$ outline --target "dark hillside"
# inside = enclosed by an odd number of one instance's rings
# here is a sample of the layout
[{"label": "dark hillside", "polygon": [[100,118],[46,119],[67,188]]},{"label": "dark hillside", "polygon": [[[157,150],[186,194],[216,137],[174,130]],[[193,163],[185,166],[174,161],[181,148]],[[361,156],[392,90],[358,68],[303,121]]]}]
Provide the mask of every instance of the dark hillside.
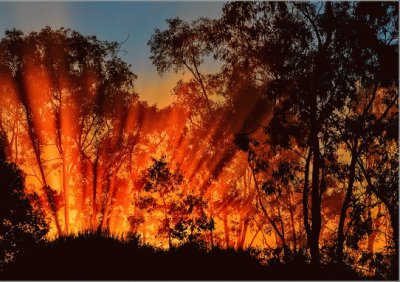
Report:
[{"label": "dark hillside", "polygon": [[14,280],[168,280],[277,280],[288,279],[292,280],[325,278],[333,280],[346,277],[354,279],[361,278],[353,272],[344,272],[337,269],[313,271],[308,263],[300,260],[295,260],[288,264],[276,263],[271,263],[267,266],[262,265],[247,252],[243,251],[217,249],[207,251],[196,245],[185,245],[169,251],[157,250],[151,247],[140,245],[137,240],[123,241],[105,235],[85,234],[76,237],[62,237],[52,242],[40,245],[28,251],[22,256],[4,272],[0,274],[0,278]]},{"label": "dark hillside", "polygon": [[58,239],[48,244],[31,250],[18,260],[3,274],[3,278],[21,280],[29,279],[50,280],[90,279],[101,280],[137,279],[141,280],[178,279],[256,279],[264,276],[265,271],[255,258],[251,257],[249,253],[217,249],[212,252],[207,252],[194,246],[184,246],[169,252],[158,250],[145,246],[139,246],[136,241],[122,242],[114,238],[92,235],[85,235],[74,238],[70,237]]}]

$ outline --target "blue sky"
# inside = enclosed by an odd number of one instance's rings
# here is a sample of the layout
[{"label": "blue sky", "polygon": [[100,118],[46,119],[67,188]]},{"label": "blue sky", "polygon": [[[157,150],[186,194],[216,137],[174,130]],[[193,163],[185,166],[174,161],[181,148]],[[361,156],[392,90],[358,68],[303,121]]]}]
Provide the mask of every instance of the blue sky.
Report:
[{"label": "blue sky", "polygon": [[[162,77],[159,76],[149,59],[150,53],[147,44],[156,27],[162,29],[166,28],[165,19],[178,16],[183,19],[190,20],[203,16],[214,18],[221,17],[223,2],[212,2],[0,2],[0,34],[3,38],[5,30],[15,28],[19,29],[25,32],[36,31],[46,26],[55,28],[64,27],[76,30],[85,35],[94,35],[103,40],[123,42],[129,36],[128,41],[124,44],[124,48],[128,53],[122,57],[127,62],[133,65],[133,71],[139,76],[135,88],[141,95],[142,99],[163,106],[167,105],[170,100],[170,91],[178,80],[182,78],[182,74],[167,74]],[[189,74],[184,74],[187,79]]]}]

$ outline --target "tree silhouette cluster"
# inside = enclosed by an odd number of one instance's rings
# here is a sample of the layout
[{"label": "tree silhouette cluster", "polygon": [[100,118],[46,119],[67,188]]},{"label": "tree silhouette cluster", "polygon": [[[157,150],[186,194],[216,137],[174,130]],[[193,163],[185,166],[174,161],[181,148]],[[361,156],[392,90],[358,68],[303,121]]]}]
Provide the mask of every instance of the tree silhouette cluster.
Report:
[{"label": "tree silhouette cluster", "polygon": [[130,222],[137,233],[138,224],[145,223],[143,216],[151,216],[157,209],[163,213],[162,221],[158,230],[158,236],[167,236],[169,249],[174,247],[173,240],[177,240],[180,244],[185,243],[193,243],[199,241],[202,233],[208,230],[210,231],[214,229],[214,224],[213,219],[208,217],[205,211],[207,207],[207,203],[198,195],[191,193],[184,195],[179,186],[183,184],[183,176],[179,170],[172,172],[165,161],[165,155],[159,160],[155,160],[152,166],[141,176],[138,187],[143,191],[139,196],[136,205],[138,211],[130,217]]},{"label": "tree silhouette cluster", "polygon": [[[244,123],[236,135],[235,140],[239,148],[248,154],[249,169],[253,172],[255,189],[259,195],[258,204],[284,249],[298,250],[299,244],[308,248],[312,265],[316,266],[322,264],[321,236],[334,248],[331,259],[339,264],[351,263],[356,258],[350,254],[361,253],[364,258],[373,247],[373,242],[366,253],[360,246],[363,240],[379,230],[372,224],[380,222],[372,215],[377,206],[383,205],[390,222],[392,240],[385,250],[391,259],[392,268],[388,276],[397,277],[399,252],[398,239],[398,162],[397,130],[398,126],[398,28],[398,5],[394,3],[298,3],[248,2],[225,4],[221,20],[201,19],[188,23],[176,18],[168,21],[169,27],[166,31],[157,30],[149,42],[153,55],[151,59],[160,72],[185,68],[195,73],[206,56],[212,55],[223,63],[221,74],[225,80],[226,93],[232,94],[235,88],[242,87],[240,95],[250,100],[258,95],[273,102],[272,114],[265,124]],[[206,94],[204,83],[208,76],[196,74],[194,78]],[[324,228],[335,228],[332,235],[323,235]],[[337,229],[329,224],[331,220],[337,221]],[[385,192],[384,198],[378,191],[382,185]],[[294,222],[301,223],[297,230]],[[371,177],[378,181],[372,184]],[[383,215],[378,211],[377,218]]]},{"label": "tree silhouette cluster", "polygon": [[31,195],[27,195],[24,190],[24,176],[22,171],[18,168],[16,164],[7,162],[3,145],[3,136],[0,136],[0,177],[1,181],[0,198],[0,272],[9,264],[13,262],[17,256],[22,254],[28,249],[33,247],[37,244],[43,242],[48,231],[48,226],[38,203],[38,198],[36,194]]}]

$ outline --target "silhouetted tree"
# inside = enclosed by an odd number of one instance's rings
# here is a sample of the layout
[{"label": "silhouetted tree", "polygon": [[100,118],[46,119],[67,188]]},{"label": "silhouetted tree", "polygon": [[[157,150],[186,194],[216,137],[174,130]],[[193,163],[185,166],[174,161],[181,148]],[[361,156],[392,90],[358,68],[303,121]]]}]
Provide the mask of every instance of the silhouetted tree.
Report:
[{"label": "silhouetted tree", "polygon": [[182,175],[179,171],[172,172],[168,166],[165,156],[158,160],[154,159],[153,165],[144,173],[140,180],[140,185],[145,193],[139,200],[138,206],[149,210],[159,210],[163,213],[158,233],[167,237],[169,246],[171,249],[173,247],[172,238],[173,225],[176,220],[176,214],[179,210],[177,201],[181,194],[178,189],[178,187],[183,181]]},{"label": "silhouetted tree", "polygon": [[7,162],[5,157],[4,148],[4,136],[0,136],[0,177],[1,181],[0,188],[0,270],[8,263],[12,262],[18,254],[22,253],[35,244],[44,240],[48,231],[48,227],[43,214],[39,207],[39,200],[37,194],[28,195],[24,190],[24,176],[22,171],[18,168],[16,164]]},{"label": "silhouetted tree", "polygon": [[[357,160],[361,176],[367,182],[367,192],[375,195],[384,205],[388,213],[392,229],[391,237],[392,245],[389,249],[393,259],[392,264],[395,268],[391,269],[389,276],[392,279],[398,279],[399,253],[399,195],[398,191],[399,179],[399,169],[398,160],[399,156],[398,137],[398,92],[390,97],[395,99],[396,107],[391,106],[393,100],[388,99],[380,106],[384,109],[383,113],[375,109],[375,113],[370,115],[367,123],[370,127],[366,137],[363,142],[369,142],[365,145],[366,149]],[[388,90],[388,94],[393,90]]]},{"label": "silhouetted tree", "polygon": [[[33,152],[27,159],[33,156],[35,160],[31,167],[36,178],[40,183],[41,194],[47,196],[48,178],[48,170],[60,171],[63,208],[53,212],[52,217],[59,234],[69,231],[70,209],[75,208],[79,211],[86,209],[88,197],[91,201],[91,219],[83,224],[95,228],[104,222],[103,212],[108,213],[108,194],[114,194],[114,187],[103,187],[98,183],[108,183],[125,161],[135,140],[136,131],[126,132],[127,122],[129,113],[137,99],[137,95],[133,90],[133,83],[136,77],[129,65],[120,58],[121,44],[114,42],[100,41],[94,36],[83,36],[78,32],[62,28],[56,30],[46,27],[40,31],[25,34],[17,30],[7,31],[0,44],[0,75],[5,87],[1,89],[5,100],[9,99],[24,115],[18,122],[26,123],[26,139],[19,138],[21,144]],[[59,152],[46,159],[46,152],[49,146],[55,146]],[[63,212],[63,223],[59,219],[58,212]],[[52,207],[51,199],[47,198],[47,204]],[[103,173],[106,169],[111,173]],[[70,183],[76,183],[73,188]]]},{"label": "silhouetted tree", "polygon": [[172,232],[172,237],[179,240],[181,244],[182,243],[199,243],[201,236],[205,233],[214,229],[214,220],[208,217],[205,211],[207,207],[207,203],[202,197],[189,194],[179,201],[178,200],[177,221],[174,225]]},{"label": "silhouetted tree", "polygon": [[[140,180],[139,184],[141,191],[136,207],[156,216],[157,211],[162,213],[158,229],[158,235],[167,237],[170,248],[174,247],[173,240],[177,240],[180,244],[187,243],[194,243],[200,240],[200,236],[206,231],[214,230],[214,220],[206,215],[207,202],[200,196],[189,193],[185,193],[181,187],[184,181],[183,176],[179,169],[174,171],[170,169],[165,156],[160,159],[154,159],[151,167],[145,171]],[[135,230],[137,224],[144,223],[143,217],[132,216],[131,221],[132,226]]]},{"label": "silhouetted tree", "polygon": [[[353,197],[353,192],[358,172],[357,164],[369,149],[374,151],[374,142],[387,131],[392,131],[393,124],[388,123],[387,119],[393,119],[393,112],[398,106],[398,84],[397,80],[398,72],[393,64],[398,57],[398,48],[396,42],[398,38],[398,30],[390,28],[398,21],[398,12],[396,6],[391,3],[372,5],[368,3],[359,3],[355,8],[351,21],[356,25],[354,29],[363,35],[352,40],[352,56],[355,60],[352,72],[360,77],[358,94],[346,106],[349,111],[348,113],[337,113],[331,116],[331,127],[335,134],[340,133],[340,138],[335,142],[344,142],[350,154],[351,161],[348,167],[348,183],[345,196],[343,201],[339,220],[337,242],[337,257],[339,262],[343,262],[343,244],[345,239],[344,228],[347,210]],[[387,152],[394,149],[387,147]]]},{"label": "silhouetted tree", "polygon": [[[299,2],[234,2],[224,5],[222,17],[217,20],[201,19],[188,23],[178,19],[170,19],[168,29],[162,32],[158,30],[149,42],[152,52],[152,59],[159,71],[178,70],[184,67],[195,70],[206,56],[212,55],[223,63],[221,73],[226,97],[236,98],[236,92],[243,97],[265,97],[274,104],[273,116],[265,130],[270,140],[261,146],[270,145],[276,153],[283,148],[297,154],[301,159],[289,169],[283,169],[286,163],[281,163],[278,173],[272,174],[269,182],[264,183],[265,192],[271,196],[278,192],[277,182],[286,188],[293,177],[294,170],[303,175],[301,181],[296,182],[297,190],[302,183],[303,223],[311,256],[313,266],[320,265],[320,235],[326,221],[324,213],[324,199],[329,199],[338,183],[345,179],[346,184],[340,193],[345,194],[339,217],[336,248],[339,261],[343,259],[344,226],[355,183],[361,183],[357,166],[360,158],[372,143],[367,145],[362,139],[363,135],[372,132],[377,126],[364,126],[372,104],[367,102],[357,129],[349,126],[349,111],[354,111],[363,98],[361,94],[362,89],[374,89],[367,95],[373,100],[377,90],[395,88],[386,99],[387,112],[396,106],[397,84],[391,79],[399,74],[394,63],[398,55],[398,32],[396,28],[398,21],[398,7],[395,3]],[[248,136],[256,133],[254,121],[231,128],[245,133],[236,135],[236,143],[245,151],[249,152],[249,162],[256,172],[264,159],[250,152],[250,148],[255,147]],[[350,135],[350,147],[346,149],[350,154],[349,165],[339,154],[344,142]],[[283,240],[283,229],[279,230],[271,218],[271,223]],[[202,83],[198,78],[206,78],[191,71],[198,83]],[[267,111],[269,107],[253,108],[253,111]],[[188,93],[192,93],[193,88],[186,87]],[[233,104],[236,111],[239,104]]]},{"label": "silhouetted tree", "polygon": [[206,81],[207,78],[200,72],[200,66],[204,61],[204,57],[211,51],[211,47],[206,38],[209,34],[203,30],[204,25],[203,23],[206,19],[197,20],[189,24],[178,18],[167,19],[168,29],[163,31],[156,29],[148,43],[151,48],[152,54],[150,58],[161,74],[169,70],[177,71],[185,69],[191,72],[195,80],[199,85],[209,113],[212,113],[212,108],[210,100],[210,94],[207,90]]}]

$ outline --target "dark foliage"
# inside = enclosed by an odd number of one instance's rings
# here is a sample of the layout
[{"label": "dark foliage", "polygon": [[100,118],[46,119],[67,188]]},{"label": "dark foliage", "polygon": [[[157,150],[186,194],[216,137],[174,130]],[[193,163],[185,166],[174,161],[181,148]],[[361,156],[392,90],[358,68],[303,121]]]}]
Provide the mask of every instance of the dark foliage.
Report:
[{"label": "dark foliage", "polygon": [[287,264],[283,263],[276,259],[272,259],[267,266],[263,265],[247,251],[238,251],[231,249],[221,249],[215,248],[210,251],[196,244],[187,244],[167,251],[155,249],[149,246],[140,244],[140,240],[134,236],[126,241],[111,237],[108,233],[84,233],[76,237],[61,237],[45,244],[39,244],[25,255],[20,257],[4,272],[0,274],[1,279],[23,280],[27,279],[52,280],[67,280],[71,279],[88,280],[172,280],[201,280],[205,279],[226,280],[259,280],[296,279],[358,279],[362,278],[350,269],[339,269],[334,266],[325,267],[318,270],[312,269],[303,257],[294,255]]},{"label": "dark foliage", "polygon": [[[17,254],[22,252],[28,249],[38,242],[42,241],[48,231],[48,227],[43,214],[38,208],[38,194],[27,195],[24,190],[24,175],[17,165],[13,163],[7,162],[4,156],[3,143],[0,135],[0,228],[0,270],[8,263],[12,262]],[[32,206],[31,203],[36,203],[36,206]]]}]

